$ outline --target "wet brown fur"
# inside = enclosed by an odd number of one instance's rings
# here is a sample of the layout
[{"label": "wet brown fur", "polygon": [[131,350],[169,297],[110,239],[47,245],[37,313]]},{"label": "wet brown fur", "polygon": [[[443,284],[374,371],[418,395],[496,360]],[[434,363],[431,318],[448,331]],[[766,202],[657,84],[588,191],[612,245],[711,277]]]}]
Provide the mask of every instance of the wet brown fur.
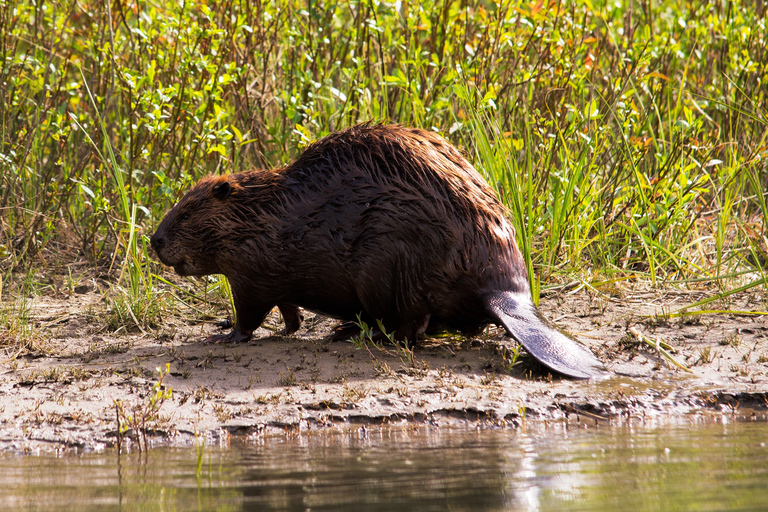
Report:
[{"label": "wet brown fur", "polygon": [[183,275],[225,274],[231,284],[238,321],[228,340],[247,340],[276,304],[286,318],[286,332],[296,331],[301,321],[298,306],[344,320],[354,320],[358,314],[371,325],[379,318],[389,333],[412,340],[427,328],[446,327],[473,334],[492,320],[480,298],[490,292],[510,291],[530,299],[526,271],[504,208],[486,182],[456,149],[434,133],[392,125],[363,125],[333,134],[311,145],[294,163],[277,170],[257,170],[232,175],[204,178],[170,210],[151,239],[160,259]]}]

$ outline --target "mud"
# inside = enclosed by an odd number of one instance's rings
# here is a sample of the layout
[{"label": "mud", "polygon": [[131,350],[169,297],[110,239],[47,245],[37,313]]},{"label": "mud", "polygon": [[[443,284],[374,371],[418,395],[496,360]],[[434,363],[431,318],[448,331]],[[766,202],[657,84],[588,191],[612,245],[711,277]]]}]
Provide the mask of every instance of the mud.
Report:
[{"label": "mud", "polygon": [[[0,355],[0,451],[24,452],[101,450],[115,445],[117,437],[116,400],[139,417],[146,410],[161,368],[171,368],[162,385],[173,389],[172,395],[145,424],[151,444],[187,445],[202,437],[225,444],[232,436],[256,437],[313,430],[415,422],[436,426],[470,423],[481,428],[516,428],[534,422],[562,421],[595,425],[621,421],[660,421],[685,415],[722,414],[765,419],[768,406],[768,322],[764,295],[737,295],[717,308],[756,314],[713,314],[666,320],[661,316],[704,297],[704,292],[632,290],[611,294],[557,291],[541,298],[541,311],[588,345],[612,372],[612,377],[596,382],[573,381],[553,376],[524,353],[513,363],[514,344],[499,329],[489,328],[482,337],[469,340],[457,335],[423,340],[410,353],[395,346],[329,341],[335,322],[307,312],[301,330],[290,338],[276,335],[283,325],[276,309],[248,344],[206,345],[200,341],[218,330],[212,323],[194,323],[186,313],[165,317],[161,329],[124,334],[103,332],[103,295],[93,291],[61,298],[39,297],[30,302],[30,317],[37,335],[31,350]],[[672,357],[690,369],[690,374],[670,364],[654,349],[631,333],[639,332],[653,342],[664,341],[677,350]],[[128,430],[124,446],[135,446],[136,432]]]}]

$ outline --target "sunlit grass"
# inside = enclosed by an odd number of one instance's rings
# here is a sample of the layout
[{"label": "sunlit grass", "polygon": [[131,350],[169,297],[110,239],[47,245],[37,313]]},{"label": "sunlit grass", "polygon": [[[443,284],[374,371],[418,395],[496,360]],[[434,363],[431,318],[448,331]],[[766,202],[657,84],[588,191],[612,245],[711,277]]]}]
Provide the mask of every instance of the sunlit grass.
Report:
[{"label": "sunlit grass", "polygon": [[[540,288],[567,281],[703,288],[713,296],[764,289],[768,252],[768,115],[765,18],[750,3],[636,2],[618,7],[615,3],[353,2],[343,5],[318,2],[147,3],[105,4],[53,1],[41,6],[25,1],[0,6],[1,99],[0,122],[0,268],[7,283],[22,270],[55,259],[78,259],[109,268],[119,297],[126,298],[137,325],[153,325],[158,317],[142,319],[137,312],[156,311],[157,282],[145,238],[178,196],[202,175],[281,165],[295,157],[306,144],[338,129],[369,120],[401,123],[438,131],[461,148],[490,181],[510,211],[537,301]],[[20,293],[21,287],[7,286],[4,295]]]}]

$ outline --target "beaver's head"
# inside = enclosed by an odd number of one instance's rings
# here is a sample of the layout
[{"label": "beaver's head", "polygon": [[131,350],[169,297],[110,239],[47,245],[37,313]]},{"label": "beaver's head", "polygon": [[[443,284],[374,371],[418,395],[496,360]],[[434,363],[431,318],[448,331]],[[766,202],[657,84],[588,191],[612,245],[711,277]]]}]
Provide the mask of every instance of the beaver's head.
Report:
[{"label": "beaver's head", "polygon": [[150,240],[152,246],[160,260],[165,264],[173,267],[178,274],[184,276],[201,276],[210,274],[221,273],[218,256],[221,252],[222,242],[228,231],[227,226],[230,222],[232,205],[241,186],[229,176],[217,176],[202,179],[167,213]]}]

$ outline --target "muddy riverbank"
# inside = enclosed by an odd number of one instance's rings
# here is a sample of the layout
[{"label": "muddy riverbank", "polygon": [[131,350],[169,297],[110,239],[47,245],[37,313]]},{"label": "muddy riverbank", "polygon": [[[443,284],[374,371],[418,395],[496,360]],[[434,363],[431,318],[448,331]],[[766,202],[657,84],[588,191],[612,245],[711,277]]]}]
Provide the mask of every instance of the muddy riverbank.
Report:
[{"label": "muddy riverbank", "polygon": [[[276,309],[249,344],[208,346],[200,341],[218,329],[211,323],[193,323],[183,314],[165,317],[161,328],[126,334],[107,333],[98,317],[103,309],[103,297],[95,291],[55,298],[42,296],[31,301],[29,315],[39,335],[31,351],[3,356],[0,366],[0,451],[100,450],[115,445],[117,426],[115,400],[123,401],[125,411],[146,412],[159,369],[170,368],[162,383],[174,391],[146,425],[151,443],[190,445],[197,435],[224,442],[231,436],[256,436],[372,424],[412,422],[441,426],[467,422],[482,427],[515,428],[527,422],[552,421],[592,422],[639,421],[706,412],[764,416],[768,405],[768,321],[764,315],[713,314],[666,320],[662,316],[702,297],[696,292],[625,291],[621,297],[568,292],[552,293],[541,299],[541,311],[590,347],[612,372],[612,377],[596,382],[580,382],[551,376],[523,352],[515,361],[514,344],[493,327],[478,339],[467,340],[457,336],[423,340],[411,353],[392,346],[328,341],[336,322],[308,313],[300,332],[290,337],[279,337],[280,319]],[[726,305],[728,310],[759,313],[765,311],[764,296],[742,294]],[[691,373],[671,365],[655,348],[638,340],[637,332],[652,344],[666,342],[676,351],[671,355]]]}]

